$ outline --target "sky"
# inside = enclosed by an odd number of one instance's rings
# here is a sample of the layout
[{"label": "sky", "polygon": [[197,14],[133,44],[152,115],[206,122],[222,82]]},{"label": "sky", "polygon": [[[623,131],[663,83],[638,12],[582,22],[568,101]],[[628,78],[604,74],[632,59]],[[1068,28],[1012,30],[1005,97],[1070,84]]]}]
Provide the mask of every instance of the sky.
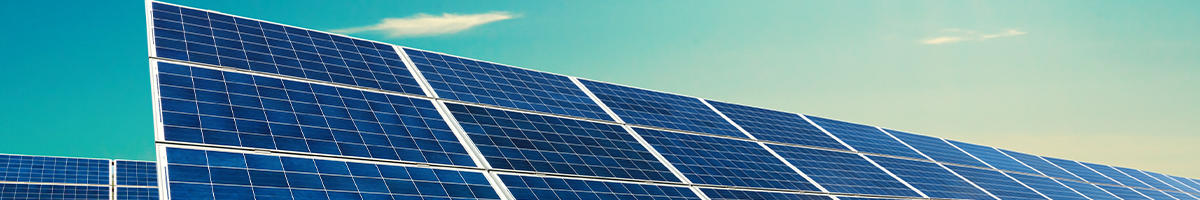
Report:
[{"label": "sky", "polygon": [[[1197,1],[798,1],[578,1],[356,1],[352,3],[310,0],[276,1],[184,0],[168,2],[315,29],[346,33],[352,36],[563,74],[724,101],[850,121],[1040,155],[1134,168],[1200,178],[1200,132],[1192,126],[1200,123],[1200,38],[1200,14]],[[4,61],[0,82],[0,153],[153,160],[153,130],[143,1],[0,1],[0,60]]]}]

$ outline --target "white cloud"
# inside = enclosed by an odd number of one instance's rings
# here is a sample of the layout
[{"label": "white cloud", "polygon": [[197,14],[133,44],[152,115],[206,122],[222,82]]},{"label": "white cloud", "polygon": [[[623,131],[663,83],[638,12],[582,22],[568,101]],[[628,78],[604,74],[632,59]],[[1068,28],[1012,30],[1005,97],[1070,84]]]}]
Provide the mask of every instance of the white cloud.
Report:
[{"label": "white cloud", "polygon": [[1028,33],[1014,29],[1009,29],[1002,32],[987,34],[972,30],[950,28],[942,30],[942,36],[939,36],[925,39],[918,41],[922,44],[931,45],[936,45],[953,43],[971,41],[979,41],[999,38],[1020,36]]},{"label": "white cloud", "polygon": [[438,16],[421,13],[409,17],[399,18],[385,18],[378,24],[366,26],[332,30],[331,32],[347,34],[370,32],[379,32],[385,34],[390,37],[402,37],[425,36],[456,33],[481,25],[498,21],[512,19],[518,16],[505,12],[488,12],[490,13],[472,14],[458,14],[444,13]]}]

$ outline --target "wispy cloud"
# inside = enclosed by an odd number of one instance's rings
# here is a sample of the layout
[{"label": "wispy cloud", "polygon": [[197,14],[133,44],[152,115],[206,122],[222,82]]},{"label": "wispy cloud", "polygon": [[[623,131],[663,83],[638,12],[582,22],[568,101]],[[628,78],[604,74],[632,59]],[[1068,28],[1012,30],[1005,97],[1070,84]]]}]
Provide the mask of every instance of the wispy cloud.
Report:
[{"label": "wispy cloud", "polygon": [[951,28],[949,29],[945,29],[941,31],[940,36],[923,39],[919,41],[921,44],[932,45],[937,45],[971,41],[980,41],[998,38],[1019,36],[1027,34],[1026,32],[1015,29],[1009,29],[1002,32],[992,33],[982,33],[978,31],[962,29]]},{"label": "wispy cloud", "polygon": [[518,16],[507,12],[488,12],[490,13],[472,14],[458,14],[444,13],[439,16],[431,15],[422,13],[407,17],[399,18],[386,18],[377,24],[366,26],[332,30],[332,32],[347,34],[370,32],[376,32],[385,34],[390,37],[402,37],[425,36],[457,33],[474,27],[489,23],[515,18]]}]

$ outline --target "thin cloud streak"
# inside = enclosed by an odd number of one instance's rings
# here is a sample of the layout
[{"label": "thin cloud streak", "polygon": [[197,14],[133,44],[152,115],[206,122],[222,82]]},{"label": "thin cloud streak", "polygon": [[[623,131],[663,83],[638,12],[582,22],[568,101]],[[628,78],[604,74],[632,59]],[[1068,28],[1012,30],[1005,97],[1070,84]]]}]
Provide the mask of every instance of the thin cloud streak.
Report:
[{"label": "thin cloud streak", "polygon": [[1014,29],[1009,29],[1002,32],[989,34],[982,34],[977,31],[952,28],[941,30],[946,35],[924,39],[919,41],[921,44],[932,45],[937,45],[971,41],[979,41],[999,38],[1020,36],[1028,34],[1026,32]]},{"label": "thin cloud streak", "polygon": [[488,12],[490,13],[472,14],[458,14],[444,13],[439,16],[431,15],[422,13],[407,17],[401,18],[385,18],[378,24],[366,26],[332,30],[331,32],[346,34],[373,32],[382,33],[389,37],[397,38],[403,37],[427,36],[458,33],[484,24],[516,18],[516,15],[506,12]]}]

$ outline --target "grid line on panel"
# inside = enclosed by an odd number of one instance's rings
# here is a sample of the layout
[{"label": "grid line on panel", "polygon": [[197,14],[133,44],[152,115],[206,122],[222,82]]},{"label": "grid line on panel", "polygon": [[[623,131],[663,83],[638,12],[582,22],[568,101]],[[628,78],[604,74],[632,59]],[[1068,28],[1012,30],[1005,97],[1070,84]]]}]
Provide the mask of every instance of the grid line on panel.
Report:
[{"label": "grid line on panel", "polygon": [[1093,184],[1088,183],[1079,181],[1067,180],[1060,180],[1059,182],[1068,187],[1073,189],[1078,192],[1094,200],[1119,200],[1119,198],[1112,194],[1100,188]]},{"label": "grid line on panel", "polygon": [[56,185],[32,184],[18,184],[0,183],[0,199],[11,200],[32,200],[55,199],[93,200],[106,200],[110,198],[110,187],[90,186]]},{"label": "grid line on panel", "polygon": [[541,200],[564,199],[653,199],[680,200],[697,200],[702,199],[690,189],[686,187],[628,183],[611,182],[591,180],[565,179],[561,178],[500,174],[499,178],[516,199]]},{"label": "grid line on panel", "polygon": [[1045,160],[1038,156],[1012,151],[1000,149],[1002,152],[1011,157],[1032,168],[1033,168],[1041,174],[1050,177],[1072,180],[1083,181],[1083,180],[1048,161]]},{"label": "grid line on panel", "polygon": [[907,147],[895,139],[875,127],[835,120],[812,116],[806,116],[817,126],[825,130],[850,146],[855,150],[863,152],[874,153],[914,158],[923,158],[918,153]]},{"label": "grid line on panel", "polygon": [[1182,184],[1189,190],[1193,192],[1193,193],[1200,194],[1200,183],[1198,183],[1189,179],[1181,177],[1175,176],[1169,176],[1169,177]]},{"label": "grid line on panel", "polygon": [[896,179],[857,154],[775,145],[769,146],[789,162],[810,177],[815,182],[831,192],[899,196],[922,197],[920,195]]},{"label": "grid line on panel", "polygon": [[79,184],[106,185],[110,184],[109,176],[109,160],[74,158],[39,156],[29,156],[0,154],[0,181],[19,182],[33,182],[56,183]]},{"label": "grid line on panel", "polygon": [[712,200],[738,200],[761,199],[781,199],[804,200],[828,200],[833,198],[826,196],[808,194],[788,193],[757,191],[723,189],[703,188],[700,190]]},{"label": "grid line on panel", "polygon": [[1091,163],[1084,162],[1080,162],[1080,163],[1101,174],[1125,186],[1129,187],[1133,187],[1150,188],[1150,186],[1136,179],[1121,172],[1110,166]]},{"label": "grid line on panel", "polygon": [[706,101],[747,132],[755,137],[755,139],[787,143],[836,149],[848,149],[828,135],[818,129],[796,114],[716,101]]},{"label": "grid line on panel", "polygon": [[1043,157],[1048,161],[1081,178],[1088,182],[1115,185],[1120,185],[1120,184],[1098,173],[1075,161],[1066,160],[1062,159],[1047,157]]},{"label": "grid line on panel", "polygon": [[739,131],[697,98],[634,88],[612,84],[580,79],[581,83],[626,123],[720,135],[745,138],[745,134]]},{"label": "grid line on panel", "polygon": [[1152,188],[1162,190],[1173,190],[1178,191],[1180,190],[1146,174],[1141,172],[1140,170],[1114,166],[1114,170],[1115,169],[1129,176],[1146,184]]},{"label": "grid line on panel", "polygon": [[1033,191],[998,171],[978,169],[969,167],[949,166],[945,166],[998,197],[1002,199],[1042,199],[1043,196]]},{"label": "grid line on panel", "polygon": [[621,126],[515,112],[456,104],[446,104],[448,108],[493,168],[620,178],[641,179],[663,181],[680,181],[668,169]]},{"label": "grid line on panel", "polygon": [[323,85],[307,83],[159,62],[159,75],[165,140],[174,141],[349,156],[470,166],[475,164],[435,108],[432,101]]},{"label": "grid line on panel", "polygon": [[1086,200],[1088,198],[1065,186],[1048,177],[1036,176],[1014,173],[1006,173],[1012,178],[1030,187],[1049,198],[1054,199],[1069,199]]},{"label": "grid line on panel", "polygon": [[990,195],[946,169],[935,163],[922,161],[918,161],[877,156],[868,156],[877,163],[922,192],[927,195],[934,198],[969,199],[993,199]]},{"label": "grid line on panel", "polygon": [[1039,174],[1037,171],[1006,155],[994,148],[985,146],[949,140],[945,140],[948,142],[959,148],[973,157],[981,160],[989,166],[993,168],[1001,170],[1031,174]]},{"label": "grid line on panel", "polygon": [[1170,196],[1180,200],[1193,200],[1200,199],[1192,195],[1185,193],[1177,191],[1173,191],[1167,190],[1165,191],[1161,191],[1163,192]]},{"label": "grid line on panel", "polygon": [[147,188],[125,187],[117,187],[116,190],[116,200],[155,200],[159,199],[159,196],[157,188]]},{"label": "grid line on panel", "polygon": [[634,128],[645,140],[692,182],[698,184],[769,188],[796,190],[818,191],[818,189],[784,163],[754,142],[655,130]]},{"label": "grid line on panel", "polygon": [[1130,188],[1125,187],[1097,184],[1097,186],[1110,193],[1119,197],[1123,199],[1146,199],[1149,198],[1145,196]]},{"label": "grid line on panel", "polygon": [[1189,193],[1196,194],[1200,194],[1200,191],[1198,191],[1181,182],[1175,180],[1167,175],[1155,172],[1143,171],[1144,173],[1161,181],[1176,188]]},{"label": "grid line on panel", "polygon": [[1167,200],[1176,199],[1176,198],[1164,192],[1157,190],[1148,189],[1136,188],[1132,188],[1132,189],[1145,196],[1150,198],[1151,199],[1162,199]]},{"label": "grid line on panel", "polygon": [[115,170],[116,185],[135,186],[153,186],[157,185],[157,175],[155,167],[156,163],[152,162],[138,161],[133,161],[117,160]]},{"label": "grid line on panel", "polygon": [[973,158],[964,152],[955,148],[940,138],[916,134],[889,129],[885,129],[886,132],[894,136],[898,139],[914,148],[921,153],[928,156],[931,159],[939,162],[982,167],[987,167],[985,164]]},{"label": "grid line on panel", "polygon": [[162,58],[194,62],[316,80],[412,94],[424,94],[420,87],[398,55],[390,45],[256,20],[154,2],[152,8],[155,55]]}]

